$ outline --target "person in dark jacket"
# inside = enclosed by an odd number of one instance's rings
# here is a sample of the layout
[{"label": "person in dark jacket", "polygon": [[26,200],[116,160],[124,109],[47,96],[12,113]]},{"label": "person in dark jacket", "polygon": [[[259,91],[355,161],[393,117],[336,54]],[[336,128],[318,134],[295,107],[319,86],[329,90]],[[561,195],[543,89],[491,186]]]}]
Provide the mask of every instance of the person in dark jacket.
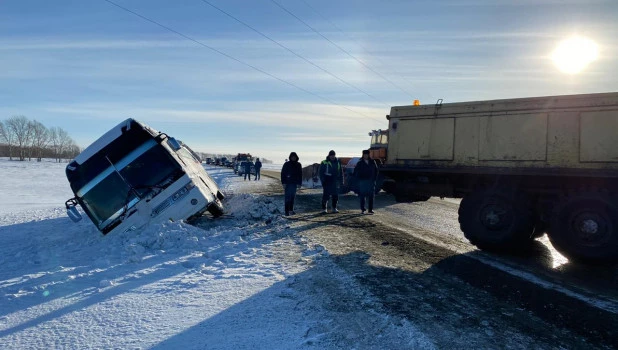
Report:
[{"label": "person in dark jacket", "polygon": [[335,214],[339,212],[337,206],[338,200],[339,188],[343,180],[343,170],[340,161],[336,158],[336,154],[334,150],[331,150],[325,160],[322,161],[319,170],[319,176],[323,188],[322,205],[322,212],[327,214],[327,204],[330,196],[332,199],[332,210]]},{"label": "person in dark jacket", "polygon": [[248,161],[244,162],[244,180],[247,180],[247,176],[248,177],[250,181],[250,174],[252,162]]},{"label": "person in dark jacket", "polygon": [[284,186],[285,202],[285,216],[294,215],[294,202],[297,189],[301,187],[302,183],[302,167],[298,156],[295,152],[291,152],[289,156],[289,161],[285,162],[281,171],[281,182]]},{"label": "person in dark jacket", "polygon": [[260,172],[262,165],[262,164],[259,158],[257,158],[254,166],[255,170],[255,179],[256,181],[260,179]]},{"label": "person in dark jacket", "polygon": [[378,175],[378,167],[375,161],[369,157],[369,150],[362,150],[362,158],[356,165],[354,171],[354,176],[358,182],[360,202],[361,212],[363,215],[365,212],[365,203],[367,198],[368,204],[368,214],[374,214],[373,207],[374,201],[376,180]]}]

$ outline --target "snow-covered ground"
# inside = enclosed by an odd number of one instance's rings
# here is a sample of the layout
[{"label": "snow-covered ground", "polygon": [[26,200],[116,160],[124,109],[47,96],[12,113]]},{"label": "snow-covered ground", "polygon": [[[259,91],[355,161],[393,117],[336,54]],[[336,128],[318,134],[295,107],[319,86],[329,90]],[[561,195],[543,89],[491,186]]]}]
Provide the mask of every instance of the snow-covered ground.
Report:
[{"label": "snow-covered ground", "polygon": [[[224,203],[228,216],[215,220],[205,217],[193,225],[182,222],[172,222],[149,227],[141,232],[102,236],[87,218],[76,224],[65,215],[64,201],[72,196],[64,172],[65,163],[43,162],[11,162],[0,158],[0,349],[66,349],[102,348],[133,349],[146,348],[169,349],[336,349],[376,349],[433,348],[433,344],[409,322],[380,313],[370,295],[361,295],[352,278],[339,270],[322,247],[313,245],[294,231],[280,215],[281,203],[271,197],[254,193],[277,181],[266,177],[261,181],[245,181],[223,168],[207,168],[228,197]],[[342,290],[364,302],[343,312],[335,308],[328,289]]]}]

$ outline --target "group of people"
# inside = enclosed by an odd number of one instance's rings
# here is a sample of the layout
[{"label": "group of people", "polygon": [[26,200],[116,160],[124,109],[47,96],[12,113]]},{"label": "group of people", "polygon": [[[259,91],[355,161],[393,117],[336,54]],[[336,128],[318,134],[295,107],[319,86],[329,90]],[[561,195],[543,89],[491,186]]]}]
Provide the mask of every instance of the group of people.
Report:
[{"label": "group of people", "polygon": [[248,161],[244,162],[244,180],[248,180],[247,179],[251,180],[251,166],[253,165],[255,170],[255,181],[259,180],[261,178],[260,175],[262,164],[259,158],[256,158],[255,164],[252,164],[252,162]]},{"label": "group of people", "polygon": [[[322,213],[328,213],[328,202],[331,201],[331,209],[333,213],[338,213],[339,189],[343,182],[344,175],[344,170],[334,150],[331,150],[325,160],[322,161],[319,168],[319,176],[323,190],[321,205]],[[356,165],[354,171],[354,175],[358,181],[361,214],[374,214],[373,208],[376,180],[378,175],[378,167],[374,159],[370,159],[369,150],[362,150],[362,158]],[[284,187],[285,216],[294,215],[294,203],[297,189],[301,188],[302,182],[302,167],[298,156],[295,152],[291,152],[287,162],[285,162],[281,171],[281,181]]]}]

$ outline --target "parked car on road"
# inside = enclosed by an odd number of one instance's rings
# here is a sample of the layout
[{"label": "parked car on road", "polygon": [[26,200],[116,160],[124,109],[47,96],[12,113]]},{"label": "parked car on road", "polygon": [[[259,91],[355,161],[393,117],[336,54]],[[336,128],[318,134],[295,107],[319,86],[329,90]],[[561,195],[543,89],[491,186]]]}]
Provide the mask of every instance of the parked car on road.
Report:
[{"label": "parked car on road", "polygon": [[254,165],[254,163],[249,161],[244,161],[242,162],[241,162],[238,168],[238,172],[236,173],[240,176],[243,176],[245,173],[245,169],[246,163],[250,163],[251,165],[250,171],[250,175],[255,175],[256,173]]}]

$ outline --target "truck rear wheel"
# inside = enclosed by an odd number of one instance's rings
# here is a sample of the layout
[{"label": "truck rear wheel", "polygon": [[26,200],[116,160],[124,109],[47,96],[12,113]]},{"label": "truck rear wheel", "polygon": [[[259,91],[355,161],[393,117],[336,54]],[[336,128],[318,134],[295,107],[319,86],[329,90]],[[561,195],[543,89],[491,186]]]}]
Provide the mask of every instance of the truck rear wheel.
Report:
[{"label": "truck rear wheel", "polygon": [[570,196],[555,208],[549,231],[549,237],[552,244],[557,250],[571,260],[594,262],[618,261],[618,205],[609,195],[592,192],[583,192]]},{"label": "truck rear wheel", "polygon": [[224,213],[223,206],[219,200],[216,200],[209,205],[207,209],[210,214],[214,217],[216,218],[222,216]]},{"label": "truck rear wheel", "polygon": [[459,217],[460,227],[466,238],[480,249],[495,251],[509,251],[520,250],[528,246],[531,241],[534,230],[534,215],[526,198],[513,191],[478,190],[464,197],[461,202],[459,209]]}]

